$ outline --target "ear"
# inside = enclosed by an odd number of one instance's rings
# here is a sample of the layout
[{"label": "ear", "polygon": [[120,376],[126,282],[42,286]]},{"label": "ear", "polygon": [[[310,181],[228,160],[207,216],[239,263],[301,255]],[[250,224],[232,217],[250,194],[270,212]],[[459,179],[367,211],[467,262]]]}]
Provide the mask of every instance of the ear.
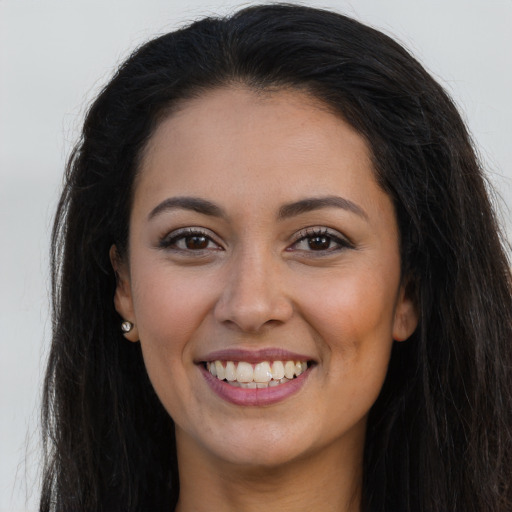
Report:
[{"label": "ear", "polygon": [[416,298],[413,283],[409,280],[405,280],[405,282],[401,285],[395,311],[393,327],[393,339],[399,342],[407,340],[413,333],[418,325],[419,317]]},{"label": "ear", "polygon": [[116,310],[123,319],[133,324],[133,328],[128,332],[123,332],[124,337],[130,341],[135,342],[139,341],[139,336],[134,311],[133,304],[129,271],[126,264],[120,256],[116,246],[112,245],[109,252],[110,260],[116,276],[116,289],[114,297],[114,305]]}]

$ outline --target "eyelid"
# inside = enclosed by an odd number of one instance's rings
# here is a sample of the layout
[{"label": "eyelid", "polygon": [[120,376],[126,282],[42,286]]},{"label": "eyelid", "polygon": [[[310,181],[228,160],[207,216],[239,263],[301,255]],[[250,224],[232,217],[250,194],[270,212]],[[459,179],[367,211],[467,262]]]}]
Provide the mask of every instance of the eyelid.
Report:
[{"label": "eyelid", "polygon": [[[224,248],[213,231],[206,228],[193,226],[186,226],[188,227],[179,228],[171,231],[160,238],[158,243],[158,247],[164,249],[173,249],[172,244],[178,240],[183,238],[197,236],[197,235],[205,237],[218,246],[218,250],[224,250]],[[201,252],[201,250],[189,250],[176,248],[177,251],[196,252]],[[205,250],[213,250],[211,249],[202,249]]]},{"label": "eyelid", "polygon": [[[334,253],[349,248],[355,248],[354,244],[348,237],[337,230],[323,226],[310,226],[302,229],[294,234],[292,242],[286,249],[286,251],[295,251],[315,253],[319,256],[329,253]],[[162,249],[179,251],[200,253],[201,251],[224,250],[223,244],[219,240],[216,234],[207,228],[196,226],[185,226],[187,227],[178,228],[169,232],[160,238],[157,246]],[[321,236],[325,236],[330,238],[338,247],[318,251],[297,249],[293,246],[306,239]],[[194,236],[204,236],[210,242],[216,245],[216,249],[209,248],[201,249],[186,249],[172,246],[181,239]]]},{"label": "eyelid", "polygon": [[303,240],[308,238],[312,238],[316,236],[327,236],[337,243],[339,248],[322,251],[305,251],[308,252],[315,252],[319,255],[324,254],[328,252],[331,253],[349,248],[355,248],[354,244],[348,237],[337,230],[323,226],[311,226],[302,229],[295,234],[293,242],[287,249],[289,251],[294,251],[293,246],[294,246]]}]

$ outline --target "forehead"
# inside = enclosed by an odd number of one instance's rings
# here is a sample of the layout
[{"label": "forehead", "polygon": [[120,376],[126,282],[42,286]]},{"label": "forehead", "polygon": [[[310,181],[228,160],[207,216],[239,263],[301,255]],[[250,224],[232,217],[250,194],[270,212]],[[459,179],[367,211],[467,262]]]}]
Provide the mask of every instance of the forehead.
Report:
[{"label": "forehead", "polygon": [[268,91],[256,91],[243,87],[226,87],[210,91],[194,99],[183,102],[176,111],[162,121],[151,138],[143,154],[140,176],[142,180],[156,174],[170,173],[175,184],[193,183],[197,178],[213,182],[223,176],[231,174],[238,176],[247,173],[251,177],[271,171],[267,178],[291,180],[299,177],[303,183],[314,180],[317,185],[323,181],[328,181],[328,168],[336,167],[336,162],[343,160],[344,164],[353,167],[355,176],[359,172],[359,178],[367,177],[368,171],[373,171],[369,149],[364,139],[339,116],[334,114],[325,104],[305,93],[290,90]]},{"label": "forehead", "polygon": [[219,206],[226,212],[233,227],[265,226],[272,227],[283,205],[299,202],[307,198],[338,196],[358,206],[375,230],[381,229],[393,239],[397,237],[396,215],[391,199],[377,182],[368,143],[349,124],[322,103],[308,95],[297,91],[282,91],[263,93],[240,87],[226,87],[214,90],[185,103],[161,122],[147,145],[135,185],[130,222],[132,228],[148,218],[157,205],[173,197],[192,197],[204,199]]},{"label": "forehead", "polygon": [[234,229],[273,229],[282,207],[305,199],[335,196],[354,204],[362,212],[372,228],[395,242],[398,235],[393,202],[377,183],[367,142],[348,123],[310,96],[296,91],[281,91],[263,94],[246,88],[226,88],[211,91],[187,102],[161,122],[147,145],[135,189],[130,228],[142,227],[159,204],[173,198],[189,197],[202,199],[219,206]]}]

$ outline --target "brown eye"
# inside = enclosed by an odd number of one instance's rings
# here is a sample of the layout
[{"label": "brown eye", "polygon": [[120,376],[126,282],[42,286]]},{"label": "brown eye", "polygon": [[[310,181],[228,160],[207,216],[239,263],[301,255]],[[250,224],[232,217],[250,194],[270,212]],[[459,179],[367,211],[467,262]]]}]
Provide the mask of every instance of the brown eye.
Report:
[{"label": "brown eye", "polygon": [[210,234],[194,228],[187,228],[178,230],[164,237],[159,243],[159,247],[163,249],[183,252],[191,254],[195,252],[199,254],[203,254],[202,251],[207,251],[222,250],[221,246],[215,242]]},{"label": "brown eye", "polygon": [[331,243],[332,239],[328,236],[316,236],[308,238],[308,245],[311,250],[316,251],[326,250],[330,248]]},{"label": "brown eye", "polygon": [[299,239],[286,250],[293,251],[300,251],[303,253],[316,253],[315,256],[330,255],[349,248],[354,248],[348,239],[338,232],[327,228],[308,228],[298,233]]},{"label": "brown eye", "polygon": [[194,236],[189,236],[184,238],[186,248],[190,250],[202,250],[207,248],[209,244],[209,240],[206,236],[200,235],[196,235]]}]

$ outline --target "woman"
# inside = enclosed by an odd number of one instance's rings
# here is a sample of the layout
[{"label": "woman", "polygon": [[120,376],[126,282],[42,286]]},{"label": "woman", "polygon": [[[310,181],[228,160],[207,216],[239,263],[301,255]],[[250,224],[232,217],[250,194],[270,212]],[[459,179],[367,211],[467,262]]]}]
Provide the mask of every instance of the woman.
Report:
[{"label": "woman", "polygon": [[89,110],[81,140],[71,158],[53,234],[54,334],[46,380],[44,410],[47,455],[41,510],[240,510],[434,511],[504,511],[512,508],[512,402],[511,383],[512,296],[510,271],[483,177],[462,120],[444,91],[404,49],[384,35],[343,16],[306,7],[275,5],[246,8],[228,19],[206,19],[145,44],[126,61]]}]

